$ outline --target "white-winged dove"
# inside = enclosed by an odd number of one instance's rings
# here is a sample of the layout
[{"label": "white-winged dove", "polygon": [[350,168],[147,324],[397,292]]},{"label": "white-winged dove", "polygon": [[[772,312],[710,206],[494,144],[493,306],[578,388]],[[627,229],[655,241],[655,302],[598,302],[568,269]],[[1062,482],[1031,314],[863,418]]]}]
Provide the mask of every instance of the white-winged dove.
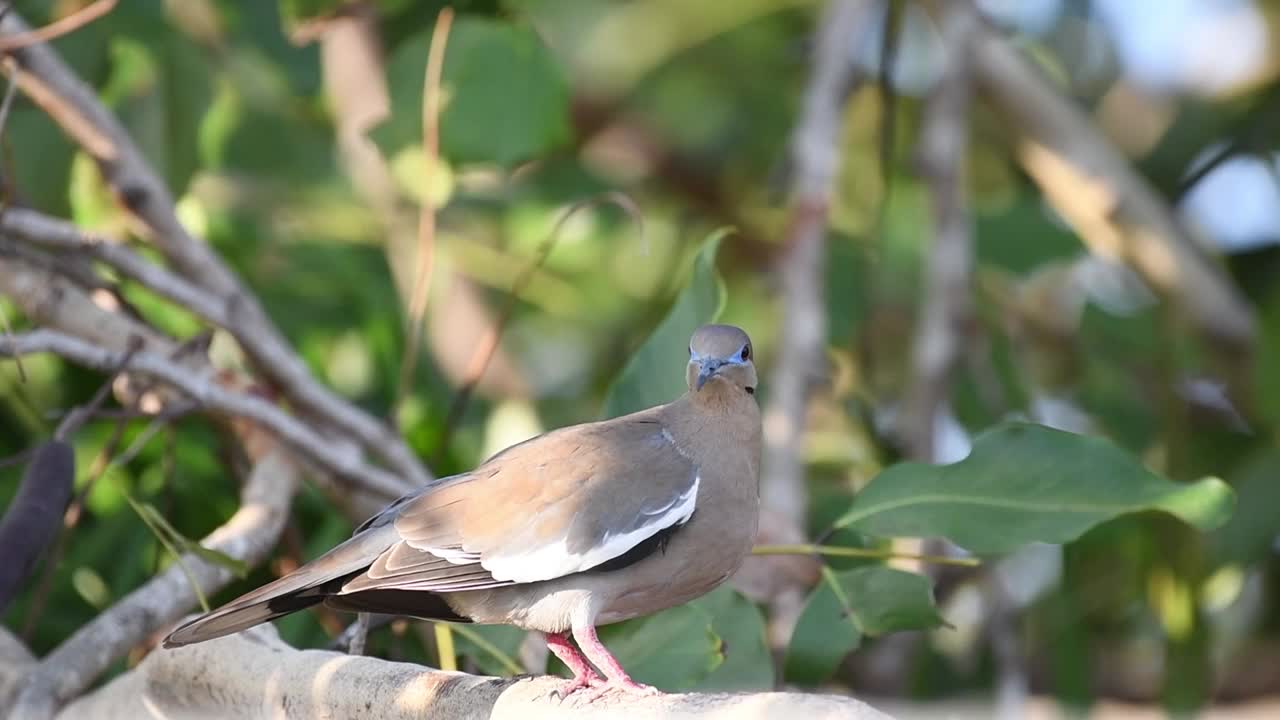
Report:
[{"label": "white-winged dove", "polygon": [[[739,327],[707,324],[693,334],[686,374],[688,391],[673,402],[614,419],[562,428],[510,447],[468,473],[446,478],[398,500],[360,526],[350,539],[299,569],[175,630],[163,643],[169,648],[217,638],[319,603],[336,609],[404,615],[428,619],[512,625],[545,633],[549,648],[575,673],[566,691],[592,686],[651,690],[634,682],[597,638],[596,626],[646,615],[687,602],[712,590],[736,571],[756,540],[761,420],[754,393],[757,382],[750,339]],[[569,642],[570,631],[582,652]]]}]

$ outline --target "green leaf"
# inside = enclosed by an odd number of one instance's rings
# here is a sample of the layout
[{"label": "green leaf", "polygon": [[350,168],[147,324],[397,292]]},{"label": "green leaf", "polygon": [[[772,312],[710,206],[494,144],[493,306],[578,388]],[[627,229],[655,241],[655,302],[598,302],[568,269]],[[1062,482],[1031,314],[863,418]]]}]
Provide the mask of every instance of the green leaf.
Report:
[{"label": "green leaf", "polygon": [[722,641],[713,628],[713,618],[707,611],[693,604],[686,604],[650,616],[606,628],[600,633],[605,644],[635,680],[669,691],[689,689],[708,676],[723,662]]},{"label": "green leaf", "polygon": [[[467,16],[456,20],[448,37],[441,90],[443,105],[440,124],[441,153],[450,163],[489,162],[510,166],[564,145],[570,138],[567,83],[554,57],[532,29],[500,21]],[[392,97],[392,117],[373,131],[373,137],[389,158],[408,144],[421,141],[423,80],[430,39],[429,29],[402,43],[387,66]]]},{"label": "green leaf", "polygon": [[187,552],[215,565],[222,567],[242,579],[248,576],[249,567],[245,562],[213,549],[205,547],[198,542],[187,537],[173,527],[152,504],[139,501],[126,494],[126,499],[163,544],[169,545],[181,552]]},{"label": "green leaf", "polygon": [[725,303],[726,288],[715,267],[715,261],[720,242],[727,231],[717,231],[706,240],[695,258],[692,276],[667,315],[641,347],[632,355],[622,372],[610,388],[605,403],[605,417],[614,417],[671,401],[686,390],[684,371],[688,356],[688,342],[694,330],[718,317]]},{"label": "green leaf", "polygon": [[1262,560],[1270,551],[1273,541],[1280,529],[1280,480],[1280,450],[1267,449],[1247,460],[1229,475],[1231,485],[1239,495],[1238,508],[1229,521],[1211,535],[1209,545],[1215,564],[1228,563],[1253,563]]},{"label": "green leaf", "polygon": [[757,607],[726,584],[699,599],[654,615],[606,627],[601,630],[602,641],[636,680],[666,690],[730,691],[768,688],[774,684],[772,660],[766,640],[764,620]]},{"label": "green leaf", "polygon": [[932,628],[944,623],[934,603],[929,581],[922,576],[877,565],[839,572],[823,567],[823,581],[811,593],[793,633],[784,664],[784,673],[787,681],[810,685],[820,684],[831,676],[845,656],[859,646],[864,635],[878,635],[894,631]]},{"label": "green leaf", "polygon": [[456,636],[456,644],[459,652],[472,660],[481,673],[502,677],[518,675],[524,672],[518,661],[520,646],[526,635],[526,631],[511,626],[455,624],[451,626]]},{"label": "green leaf", "polygon": [[712,631],[720,638],[719,651],[722,660],[710,673],[693,685],[691,689],[704,692],[715,691],[721,692],[765,689],[774,686],[774,671],[772,655],[767,642],[764,618],[754,604],[726,584],[714,591],[692,602],[692,605],[706,612],[711,618]]},{"label": "green leaf", "polygon": [[968,458],[947,467],[905,462],[886,469],[855,497],[852,507],[836,524],[877,536],[944,537],[976,553],[1003,553],[1032,542],[1064,543],[1075,539],[1094,525],[1123,514],[1149,510],[1166,511],[1201,529],[1211,529],[1224,523],[1231,513],[1235,494],[1223,481],[1210,477],[1194,483],[1173,483],[1153,473],[1132,456],[1104,439],[1063,432],[1032,424],[1007,423],[979,435]]}]

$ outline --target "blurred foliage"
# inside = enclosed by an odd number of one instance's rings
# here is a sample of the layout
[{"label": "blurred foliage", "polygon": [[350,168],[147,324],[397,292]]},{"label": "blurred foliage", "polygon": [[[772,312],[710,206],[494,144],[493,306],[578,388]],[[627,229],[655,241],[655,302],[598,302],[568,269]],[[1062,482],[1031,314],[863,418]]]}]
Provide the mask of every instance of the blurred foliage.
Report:
[{"label": "blurred foliage", "polygon": [[[1280,461],[1276,442],[1280,411],[1280,254],[1269,244],[1225,263],[1257,312],[1260,347],[1253,378],[1221,377],[1213,354],[1176,313],[1094,262],[1016,164],[1010,127],[978,105],[968,155],[978,266],[974,284],[979,318],[944,421],[959,448],[981,429],[1026,419],[1110,438],[1090,439],[1013,422],[978,437],[968,460],[941,468],[899,463],[882,421],[906,390],[923,263],[932,233],[929,190],[912,165],[923,107],[916,92],[892,98],[865,86],[848,98],[824,279],[831,370],[810,412],[810,532],[825,544],[887,548],[869,536],[941,535],[985,556],[990,572],[1011,572],[1034,686],[1078,707],[1104,694],[1157,699],[1184,710],[1208,702],[1257,650],[1276,664]],[[767,380],[782,319],[774,271],[786,229],[786,146],[806,81],[808,36],[819,5],[791,0],[726,3],[462,1],[445,58],[439,167],[422,159],[422,75],[439,2],[377,0],[392,114],[371,134],[395,181],[390,205],[409,214],[424,191],[441,203],[434,303],[478,302],[491,312],[569,207],[606,189],[626,192],[643,211],[643,234],[616,209],[586,208],[566,220],[555,248],[522,289],[501,344],[525,397],[479,389],[443,452],[437,446],[457,385],[450,359],[474,349],[433,340],[399,425],[440,476],[471,467],[491,451],[552,427],[624,412],[670,398],[680,388],[688,330],[712,318],[746,327]],[[336,98],[327,96],[318,31],[341,4],[335,0],[133,0],[53,45],[116,113],[178,197],[180,217],[239,271],[318,377],[378,416],[390,413],[404,338],[404,289],[395,272],[411,264],[353,176],[335,134]],[[727,587],[689,605],[601,632],[638,679],[671,689],[750,689],[785,682],[932,696],[992,687],[992,653],[964,602],[982,577],[933,573],[937,581],[863,560],[832,560],[811,594],[783,663],[774,665],[761,608]],[[115,423],[99,420],[75,434],[79,488],[88,490],[86,507],[43,591],[34,586],[4,616],[42,654],[172,560],[130,502],[172,525],[171,543],[204,535],[235,512],[241,457],[216,423],[193,417],[152,438],[131,461],[98,471]],[[1115,57],[1082,62],[1085,14],[1072,11],[1024,47],[1108,132],[1117,133],[1113,92],[1138,98],[1125,116],[1151,137],[1119,145],[1172,203],[1204,151],[1225,142],[1251,154],[1276,153],[1273,76],[1220,96],[1143,95],[1118,70]],[[20,98],[5,126],[3,173],[12,200],[120,237],[132,231],[94,167],[35,106]],[[11,456],[48,438],[60,412],[90,397],[103,378],[48,358],[27,358],[23,382],[10,361],[0,364],[0,453]],[[302,493],[277,558],[211,600],[224,601],[341,541],[353,527],[317,490]],[[524,633],[508,628],[459,628],[464,668],[513,675]],[[911,682],[876,687],[858,663],[881,649],[877,634],[923,629],[905,664]],[[195,318],[128,286],[124,297],[152,324],[185,340],[204,330]],[[374,635],[370,651],[392,658],[433,661],[434,647],[398,625]],[[290,643],[322,647],[341,621],[319,612],[279,621]],[[1014,562],[1032,541],[1062,543],[1041,580]],[[38,25],[78,4],[25,0],[12,5]],[[0,468],[0,503],[10,501],[22,465]],[[478,288],[471,301],[446,291],[454,274]],[[142,420],[126,422],[121,448],[146,431]],[[430,316],[440,324],[470,308],[450,304]],[[7,301],[0,305],[19,329],[27,326]],[[923,61],[902,47],[908,70]]]}]

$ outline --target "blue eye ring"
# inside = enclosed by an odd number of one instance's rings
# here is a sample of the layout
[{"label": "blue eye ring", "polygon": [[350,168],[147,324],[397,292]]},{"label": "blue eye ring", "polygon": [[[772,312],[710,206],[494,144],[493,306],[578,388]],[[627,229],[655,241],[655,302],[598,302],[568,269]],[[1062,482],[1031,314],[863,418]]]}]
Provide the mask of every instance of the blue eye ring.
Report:
[{"label": "blue eye ring", "polygon": [[739,357],[741,361],[746,361],[750,359],[751,355],[751,350],[750,345],[744,345],[740,353]]}]

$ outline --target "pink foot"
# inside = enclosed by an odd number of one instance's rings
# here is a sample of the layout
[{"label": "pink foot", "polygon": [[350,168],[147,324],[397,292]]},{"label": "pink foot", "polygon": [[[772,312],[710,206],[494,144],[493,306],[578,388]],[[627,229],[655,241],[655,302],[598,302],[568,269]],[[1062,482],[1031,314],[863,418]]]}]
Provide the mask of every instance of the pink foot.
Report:
[{"label": "pink foot", "polygon": [[599,687],[593,687],[590,702],[613,690],[618,690],[629,694],[648,695],[661,695],[661,691],[651,686],[635,682],[599,640],[594,625],[574,626],[573,635],[588,660],[601,670],[607,679],[607,683]]},{"label": "pink foot", "polygon": [[564,686],[556,692],[562,698],[587,688],[596,688],[604,686],[606,682],[591,666],[587,660],[571,642],[566,633],[546,634],[547,647],[574,673],[574,677],[566,682]]}]

